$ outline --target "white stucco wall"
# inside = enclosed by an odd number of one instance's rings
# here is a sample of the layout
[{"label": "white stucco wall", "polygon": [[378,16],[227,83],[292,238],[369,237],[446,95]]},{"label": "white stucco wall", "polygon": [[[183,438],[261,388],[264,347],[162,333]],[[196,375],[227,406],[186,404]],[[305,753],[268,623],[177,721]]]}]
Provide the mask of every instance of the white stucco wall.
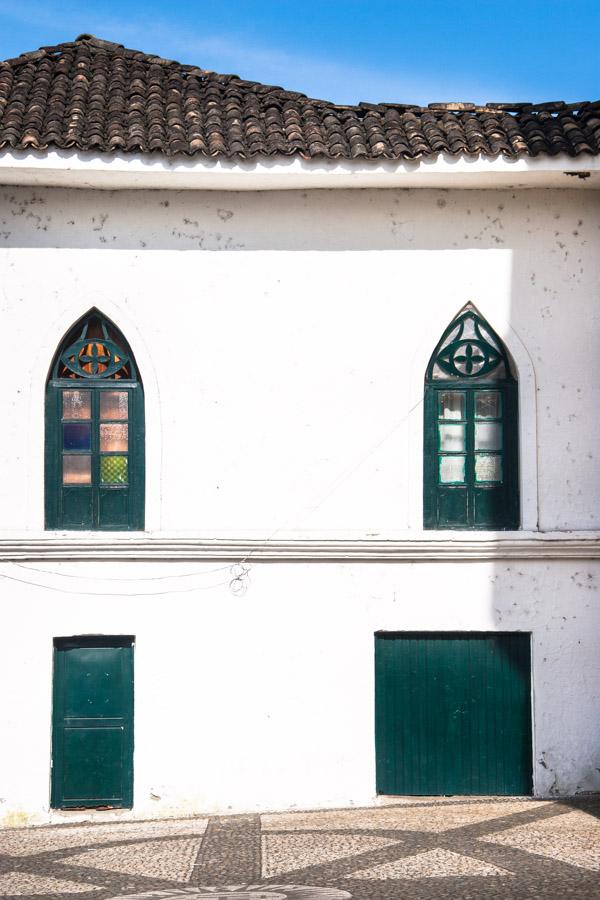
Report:
[{"label": "white stucco wall", "polygon": [[[43,397],[50,360],[65,330],[90,307],[98,306],[124,331],[135,353],[145,385],[147,440],[147,528],[151,536],[293,538],[425,538],[421,530],[421,381],[428,357],[446,324],[470,300],[502,335],[520,368],[523,523],[529,531],[597,530],[600,504],[596,367],[600,334],[600,196],[580,191],[324,191],[276,193],[118,192],[0,188],[0,314],[3,331],[3,428],[0,455],[0,537],[43,534]],[[258,562],[250,558],[246,593],[231,592],[231,562],[0,562],[0,591],[9,635],[0,658],[5,739],[0,748],[0,822],[48,820],[52,637],[88,633],[136,635],[135,816],[370,802],[374,794],[373,635],[376,630],[521,630],[533,633],[535,790],[540,796],[600,789],[600,626],[597,593],[600,563],[593,560],[386,563]]]},{"label": "white stucco wall", "polygon": [[[4,597],[15,608],[21,630],[3,646],[2,665],[11,688],[3,693],[3,739],[0,769],[0,814],[7,823],[48,819],[51,704],[52,636],[100,632],[135,635],[135,815],[143,817],[198,812],[232,811],[373,802],[375,793],[373,635],[376,630],[519,630],[532,632],[535,787],[537,795],[571,794],[600,788],[598,749],[600,743],[599,564],[536,563],[456,564],[251,564],[247,591],[239,596],[229,591],[230,570],[212,564],[85,564],[2,566],[1,574],[21,581],[4,581]],[[82,813],[55,813],[54,821],[81,818]],[[44,587],[25,586],[22,581],[42,583]],[[51,567],[61,574],[36,573]]]},{"label": "white stucco wall", "polygon": [[[363,534],[396,532],[420,526],[420,490],[413,491],[420,469],[420,435],[419,385],[427,358],[444,326],[467,301],[474,302],[525,365],[527,422],[537,418],[539,484],[531,485],[536,449],[530,443],[525,460],[523,494],[530,496],[525,527],[535,527],[537,493],[541,529],[596,529],[600,492],[595,374],[600,332],[600,258],[597,252],[600,202],[597,192],[554,191],[538,192],[328,191],[243,194],[37,190],[9,188],[0,192],[1,309],[4,334],[4,395],[8,408],[0,459],[0,530],[43,528],[43,390],[51,357],[66,328],[95,304],[120,325],[136,353],[146,389],[148,441],[148,529],[270,533],[275,529]],[[537,417],[529,407],[537,384]],[[411,433],[416,450],[409,456]]]}]

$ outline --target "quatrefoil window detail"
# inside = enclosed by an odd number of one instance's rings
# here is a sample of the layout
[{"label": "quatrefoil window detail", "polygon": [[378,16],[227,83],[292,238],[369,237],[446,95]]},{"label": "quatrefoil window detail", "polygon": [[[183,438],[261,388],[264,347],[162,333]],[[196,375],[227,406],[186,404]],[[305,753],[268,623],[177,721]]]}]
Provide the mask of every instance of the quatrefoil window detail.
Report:
[{"label": "quatrefoil window detail", "polygon": [[109,378],[124,368],[129,363],[129,357],[115,344],[105,338],[102,342],[96,341],[80,340],[69,347],[61,356],[61,362],[70,372],[79,377],[86,378]]},{"label": "quatrefoil window detail", "polygon": [[77,333],[72,333],[67,341],[67,347],[60,352],[54,377],[74,379],[78,378],[89,379],[106,379],[119,380],[136,378],[131,353],[124,348],[114,327],[102,316],[92,313],[81,322]]},{"label": "quatrefoil window detail", "polygon": [[428,379],[436,380],[448,378],[467,379],[489,376],[496,380],[510,377],[510,369],[509,362],[500,340],[473,308],[469,306],[451,324],[446,330],[433,355],[428,368]]}]

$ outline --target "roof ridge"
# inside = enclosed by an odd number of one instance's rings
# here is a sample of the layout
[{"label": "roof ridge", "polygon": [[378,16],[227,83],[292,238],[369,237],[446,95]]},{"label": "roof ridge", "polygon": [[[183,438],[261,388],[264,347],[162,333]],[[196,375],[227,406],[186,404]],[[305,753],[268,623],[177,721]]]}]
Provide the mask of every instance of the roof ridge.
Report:
[{"label": "roof ridge", "polygon": [[[45,45],[35,50],[25,52],[16,57],[0,61],[0,66],[13,66],[48,57],[62,51],[70,49],[82,44],[105,50],[123,50],[125,54],[144,58],[150,63],[179,68],[187,73],[198,74],[212,74],[211,70],[203,69],[198,65],[182,63],[176,60],[169,59],[134,48],[129,48],[122,44],[101,38],[89,33],[82,33],[76,37],[74,41],[61,42],[55,45]],[[237,78],[237,75],[227,76]]]},{"label": "roof ridge", "polygon": [[106,49],[115,48],[124,48],[123,44],[118,43],[104,39],[90,33],[82,33],[75,38],[74,43],[86,42]]},{"label": "roof ridge", "polygon": [[315,105],[341,111],[356,112],[364,114],[370,111],[384,112],[388,109],[416,113],[454,113],[469,112],[477,114],[486,113],[520,114],[532,112],[540,113],[580,112],[585,109],[594,109],[600,106],[600,99],[593,101],[579,101],[568,103],[562,100],[546,101],[535,103],[524,101],[504,101],[481,104],[465,101],[434,102],[424,105],[408,102],[383,101],[379,102],[360,101],[354,104],[340,104],[324,99],[310,97],[303,92],[287,89],[279,85],[272,85],[246,79],[232,73],[220,73],[192,64],[187,64],[123,45],[83,31],[72,41],[46,46],[0,62],[0,69],[7,66],[11,67],[44,58],[62,51],[84,44],[104,50],[122,50],[125,54],[143,58],[150,64],[176,68],[186,73],[203,77],[212,75],[219,78],[235,80],[241,87],[260,88],[267,92],[279,92],[290,99],[305,99]]}]

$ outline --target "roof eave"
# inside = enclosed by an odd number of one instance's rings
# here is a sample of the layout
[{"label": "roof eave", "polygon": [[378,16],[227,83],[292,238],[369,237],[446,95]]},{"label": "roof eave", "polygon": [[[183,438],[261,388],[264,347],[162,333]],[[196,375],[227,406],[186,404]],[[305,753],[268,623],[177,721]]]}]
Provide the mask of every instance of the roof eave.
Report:
[{"label": "roof eave", "polygon": [[246,190],[285,190],[371,188],[458,188],[462,189],[559,188],[600,189],[600,157],[587,155],[574,158],[566,155],[508,158],[453,156],[444,154],[415,161],[306,160],[299,157],[258,157],[253,160],[236,160],[180,157],[170,158],[157,154],[98,154],[76,151],[49,150],[44,152],[0,150],[0,183],[10,185],[87,188],[93,189]]}]

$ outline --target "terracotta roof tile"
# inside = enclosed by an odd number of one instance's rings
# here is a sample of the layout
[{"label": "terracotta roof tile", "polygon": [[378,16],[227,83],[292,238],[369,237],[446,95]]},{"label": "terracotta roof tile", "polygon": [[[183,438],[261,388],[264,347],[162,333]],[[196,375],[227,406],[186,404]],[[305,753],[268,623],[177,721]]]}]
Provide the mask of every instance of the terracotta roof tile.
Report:
[{"label": "terracotta roof tile", "polygon": [[0,148],[45,150],[55,148],[113,152],[150,153],[242,159],[298,155],[306,159],[414,160],[439,154],[511,157],[565,154],[571,156],[600,154],[600,101],[566,104],[559,100],[543,104],[491,103],[481,108],[471,103],[431,103],[427,108],[401,103],[339,105],[280,88],[243,80],[234,75],[222,75],[136,51],[84,34],[74,41],[44,48],[0,63]]}]

